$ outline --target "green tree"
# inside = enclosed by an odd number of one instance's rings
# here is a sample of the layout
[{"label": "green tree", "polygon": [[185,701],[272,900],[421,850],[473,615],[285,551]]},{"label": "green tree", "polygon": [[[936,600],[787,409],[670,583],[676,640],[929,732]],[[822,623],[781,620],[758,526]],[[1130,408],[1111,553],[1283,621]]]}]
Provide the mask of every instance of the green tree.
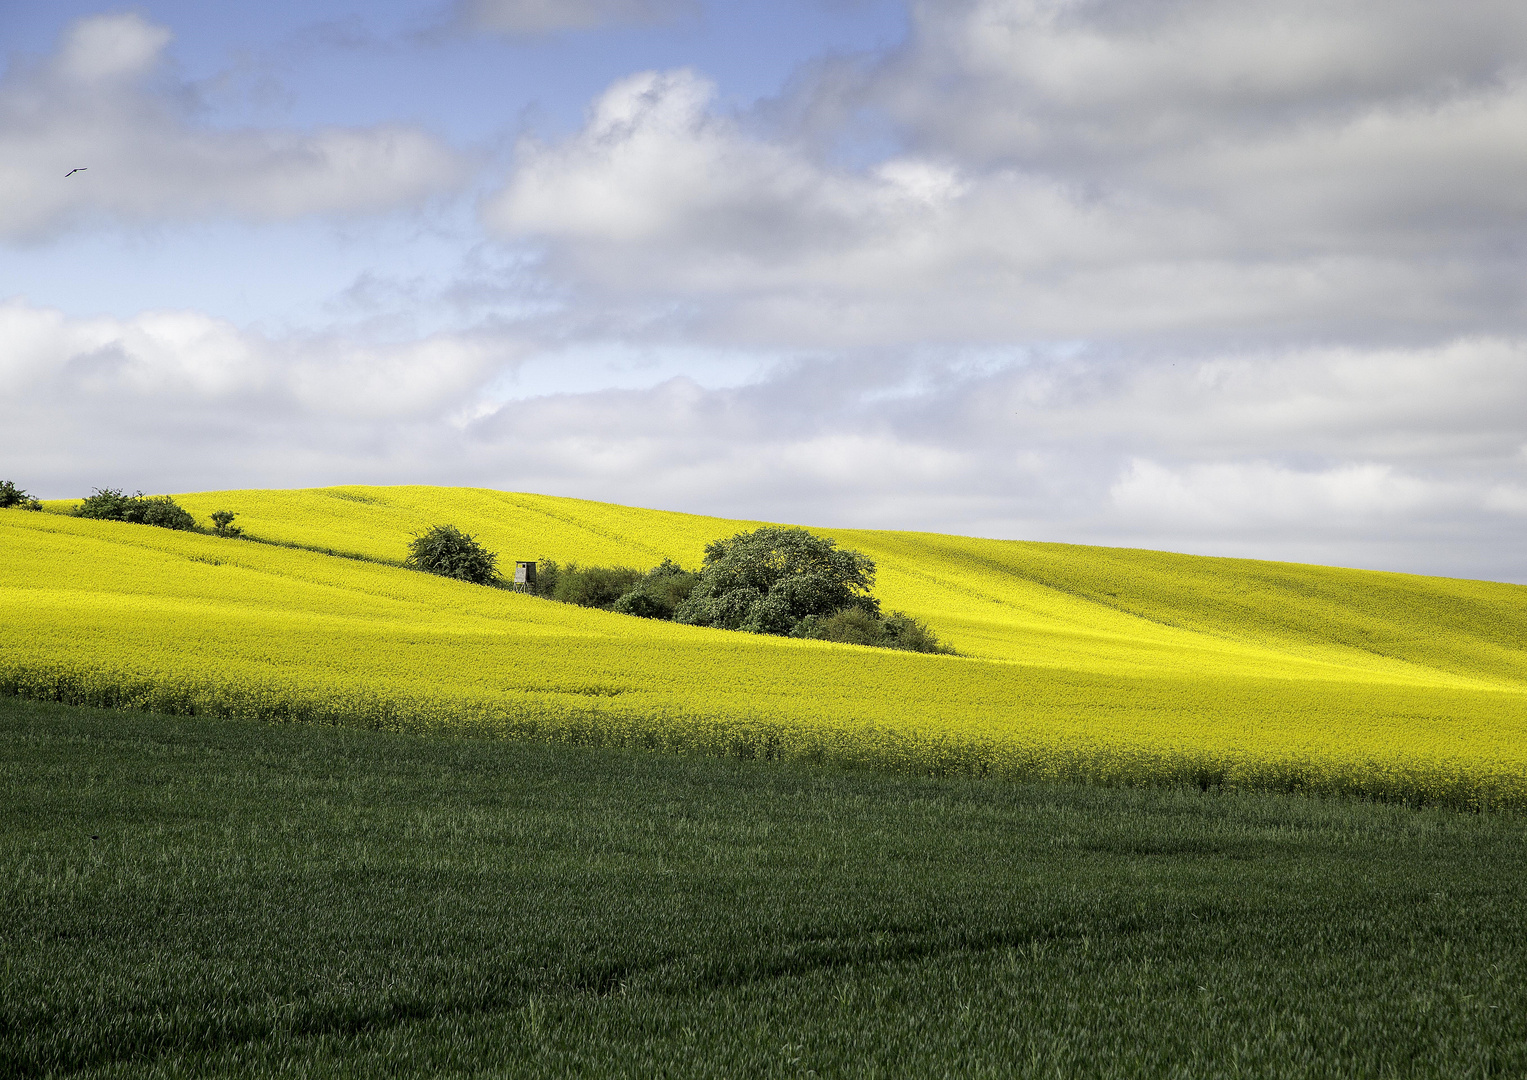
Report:
[{"label": "green tree", "polygon": [[482,585],[492,585],[497,579],[497,555],[486,550],[472,535],[463,533],[453,525],[437,525],[416,536],[411,542],[405,564],[412,568],[447,577]]},{"label": "green tree", "polygon": [[211,514],[215,534],[224,537],[237,537],[243,534],[243,528],[231,524],[237,515],[233,512],[226,510],[222,510]]},{"label": "green tree", "polygon": [[683,623],[760,633],[787,635],[807,616],[827,617],[851,607],[878,617],[879,603],[868,594],[876,578],[874,561],[856,551],[837,548],[836,542],[799,527],[765,527],[707,545],[699,580],[689,597],[676,609],[675,620]]},{"label": "green tree", "polygon": [[0,508],[20,507],[29,510],[41,510],[41,502],[9,480],[2,480],[0,484]]}]

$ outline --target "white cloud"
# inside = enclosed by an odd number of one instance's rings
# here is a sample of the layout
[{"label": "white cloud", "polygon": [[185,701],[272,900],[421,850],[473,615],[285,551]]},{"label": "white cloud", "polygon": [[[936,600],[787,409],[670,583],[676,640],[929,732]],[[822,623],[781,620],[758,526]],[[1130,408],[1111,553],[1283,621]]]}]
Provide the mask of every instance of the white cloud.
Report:
[{"label": "white cloud", "polygon": [[[90,16],[71,23],[55,55],[33,65],[14,64],[0,83],[0,240],[31,241],[83,223],[170,221],[228,215],[255,220],[285,220],[312,214],[358,214],[389,210],[455,187],[466,177],[466,161],[439,141],[416,127],[394,125],[360,128],[332,127],[303,132],[274,129],[223,130],[196,123],[185,106],[183,89],[163,83],[163,52],[172,35],[136,14]],[[79,166],[87,170],[65,178],[66,173]]]},{"label": "white cloud", "polygon": [[[320,336],[271,340],[194,311],[151,311],[126,320],[113,318],[69,319],[60,312],[14,300],[0,304],[0,386],[11,398],[45,402],[14,424],[44,432],[54,423],[72,427],[69,411],[82,418],[119,409],[142,416],[225,409],[246,413],[252,421],[269,410],[272,419],[299,423],[337,417],[383,422],[439,415],[475,389],[497,366],[515,359],[513,342],[488,342],[461,335],[441,335],[401,344],[371,346]],[[63,408],[64,415],[47,416],[52,408]]]},{"label": "white cloud", "polygon": [[1354,463],[1326,469],[1300,470],[1265,461],[1210,463],[1173,469],[1148,460],[1134,458],[1110,490],[1111,501],[1132,521],[1185,531],[1265,535],[1269,529],[1292,528],[1315,532],[1412,516],[1419,510],[1449,507],[1461,501],[1455,488],[1399,474],[1392,466],[1375,463]]},{"label": "white cloud", "polygon": [[1451,8],[1420,0],[1292,0],[1277,4],[1250,4],[1234,0],[1172,0],[1147,5],[1109,0],[922,0],[914,5],[914,42],[887,66],[876,92],[933,143],[959,146],[963,157],[1014,159],[1018,155],[1093,157],[1114,161],[1180,144],[1199,145],[1224,131],[1241,138],[1324,118],[1345,118],[1399,102],[1434,103],[1487,90],[1520,65],[1527,34],[1527,12],[1510,0],[1484,0]]},{"label": "white cloud", "polygon": [[1527,17],[1518,4],[1483,3],[1461,13],[1412,0],[1264,6],[1205,0],[1138,5],[1070,0],[973,0],[918,4],[912,41],[861,78],[834,67],[802,93],[816,103],[777,114],[844,117],[869,108],[892,118],[905,148],[865,167],[843,166],[800,133],[719,111],[711,83],[692,71],[645,72],[614,83],[591,108],[584,130],[558,143],[527,141],[507,185],[483,206],[484,223],[500,235],[545,243],[551,272],[597,301],[671,306],[692,329],[730,339],[797,347],[1182,335],[1364,337],[1387,333],[1431,341],[1469,331],[1519,333],[1527,308],[1513,251],[1527,240],[1527,142],[1514,136],[1527,125]]},{"label": "white cloud", "polygon": [[530,36],[563,31],[592,29],[608,25],[653,23],[666,21],[693,6],[690,0],[463,0],[458,6],[459,16],[468,26],[492,32]]},{"label": "white cloud", "polygon": [[0,394],[15,405],[0,430],[0,459],[9,478],[45,494],[81,493],[106,484],[167,490],[344,482],[477,484],[745,517],[1147,546],[1527,580],[1519,534],[1527,511],[1527,339],[1466,339],[1429,349],[1311,349],[1141,363],[1083,349],[976,356],[935,353],[916,359],[884,352],[761,364],[751,380],[709,388],[664,366],[625,389],[594,389],[574,370],[536,396],[502,395],[516,369],[609,363],[609,353],[575,354],[531,326],[368,345],[331,336],[265,337],[192,312],[151,312],[129,319],[77,319],[18,301],[0,304]]}]

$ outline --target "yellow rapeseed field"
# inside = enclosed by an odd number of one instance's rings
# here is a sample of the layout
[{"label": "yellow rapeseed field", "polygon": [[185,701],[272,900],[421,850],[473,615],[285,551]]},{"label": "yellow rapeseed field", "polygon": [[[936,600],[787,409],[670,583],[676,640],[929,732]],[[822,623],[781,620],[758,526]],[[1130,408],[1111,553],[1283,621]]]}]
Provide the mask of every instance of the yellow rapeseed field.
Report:
[{"label": "yellow rapeseed field", "polygon": [[925,618],[962,656],[929,656],[676,626],[563,605],[398,569],[411,533],[446,522],[474,533],[505,562],[533,558],[649,567],[668,556],[694,568],[706,542],[758,524],[547,497],[467,489],[353,487],[296,491],[238,491],[176,496],[200,521],[227,507],[252,536],[365,559],[18,510],[0,511],[0,691],[170,712],[639,745],[714,753],[802,757],[925,772],[1146,783],[1179,782],[1342,793],[1474,806],[1527,804],[1527,587],[1152,552],[879,531],[819,530],[876,559],[882,602]]}]

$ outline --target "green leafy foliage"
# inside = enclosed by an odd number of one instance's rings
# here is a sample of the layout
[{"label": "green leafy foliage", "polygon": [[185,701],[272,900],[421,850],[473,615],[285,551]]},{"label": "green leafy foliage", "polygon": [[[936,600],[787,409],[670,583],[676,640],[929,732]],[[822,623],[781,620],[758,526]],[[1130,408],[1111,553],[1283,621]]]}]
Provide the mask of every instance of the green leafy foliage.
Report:
[{"label": "green leafy foliage", "polygon": [[532,595],[552,599],[561,574],[561,567],[556,560],[551,559],[537,558],[537,579],[530,591]]},{"label": "green leafy foliage", "polygon": [[671,620],[679,606],[689,598],[699,580],[699,575],[685,570],[671,559],[664,559],[662,563],[652,569],[612,605],[612,610],[641,617]]},{"label": "green leafy foliage", "polygon": [[237,515],[229,510],[220,510],[211,515],[215,534],[224,537],[237,537],[243,535],[243,528],[231,524]]},{"label": "green leafy foliage", "polygon": [[141,492],[128,496],[120,489],[98,489],[73,509],[73,516],[99,520],[110,520],[149,525],[182,531],[195,530],[195,518],[167,496],[146,496]]},{"label": "green leafy foliage", "polygon": [[409,546],[410,553],[404,562],[407,566],[430,573],[482,585],[490,585],[497,581],[497,555],[486,550],[471,534],[462,533],[455,525],[436,525],[414,537]]},{"label": "green leafy foliage", "polygon": [[6,508],[19,507],[23,509],[35,511],[41,510],[41,502],[9,480],[0,480],[0,508]]},{"label": "green leafy foliage", "polygon": [[834,540],[817,536],[803,528],[770,526],[707,544],[699,580],[690,596],[676,609],[675,618],[681,623],[788,636],[806,616],[826,618],[852,606],[878,617],[879,603],[867,593],[874,583],[875,564],[857,551],[838,549]]},{"label": "green leafy foliage", "polygon": [[558,570],[551,594],[552,599],[585,607],[608,609],[642,579],[642,572],[631,568],[594,566],[583,567],[570,563]]},{"label": "green leafy foliage", "polygon": [[802,618],[790,635],[794,637],[872,646],[924,653],[954,654],[954,650],[942,644],[924,621],[902,612],[894,612],[881,616],[860,606],[852,606],[824,618],[813,615]]},{"label": "green leafy foliage", "polygon": [[644,574],[628,567],[560,565],[553,560],[541,560],[535,593],[555,600],[639,617],[723,628],[930,653],[952,653],[923,621],[901,612],[882,614],[878,601],[867,593],[874,580],[874,563],[856,551],[838,549],[834,541],[798,528],[767,527],[708,544],[702,572],[690,572],[669,558]]}]

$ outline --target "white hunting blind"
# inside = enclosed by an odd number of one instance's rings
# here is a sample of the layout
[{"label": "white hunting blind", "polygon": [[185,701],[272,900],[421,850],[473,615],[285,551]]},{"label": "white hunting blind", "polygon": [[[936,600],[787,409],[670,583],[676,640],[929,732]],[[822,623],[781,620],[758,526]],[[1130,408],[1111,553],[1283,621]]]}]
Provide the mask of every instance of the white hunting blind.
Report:
[{"label": "white hunting blind", "polygon": [[532,586],[536,584],[536,561],[517,561],[514,576],[514,584]]}]

